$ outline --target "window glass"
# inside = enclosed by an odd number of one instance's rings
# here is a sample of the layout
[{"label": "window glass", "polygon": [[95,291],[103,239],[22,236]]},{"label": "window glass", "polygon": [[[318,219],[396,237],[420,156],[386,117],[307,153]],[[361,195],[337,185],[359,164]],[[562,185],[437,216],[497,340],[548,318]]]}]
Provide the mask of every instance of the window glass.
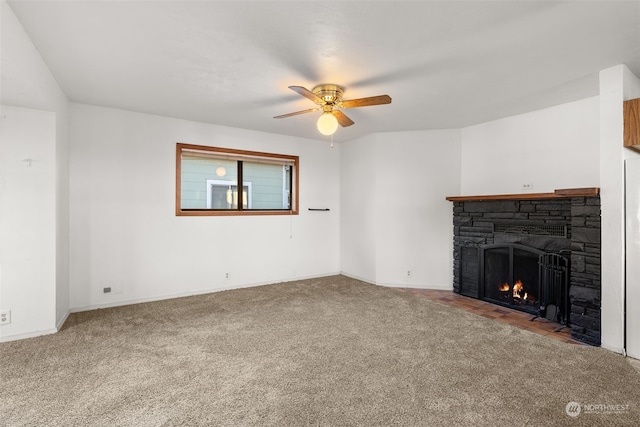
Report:
[{"label": "window glass", "polygon": [[261,163],[243,162],[243,178],[245,183],[249,182],[253,185],[250,199],[251,205],[250,209],[290,209],[289,192],[290,194],[290,175],[291,167],[287,165],[277,165],[265,163]]},{"label": "window glass", "polygon": [[207,204],[208,197],[210,199],[210,189],[207,184],[208,181],[216,181],[222,184],[229,183],[237,184],[237,166],[236,162],[228,160],[203,157],[199,157],[192,154],[183,154],[182,158],[181,179],[181,205],[182,209],[203,209],[212,208],[211,204]]}]

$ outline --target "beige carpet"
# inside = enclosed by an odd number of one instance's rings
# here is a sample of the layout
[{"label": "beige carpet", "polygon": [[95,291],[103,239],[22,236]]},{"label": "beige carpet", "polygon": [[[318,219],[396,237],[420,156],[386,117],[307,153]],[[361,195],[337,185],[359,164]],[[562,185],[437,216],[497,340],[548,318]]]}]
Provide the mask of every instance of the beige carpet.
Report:
[{"label": "beige carpet", "polygon": [[[389,426],[466,426],[640,425],[640,375],[620,356],[599,348],[567,344],[417,297],[408,293],[371,285],[341,276],[336,276],[74,314],[56,335],[0,344],[0,426],[145,426],[210,425],[221,426],[266,425],[277,426]],[[578,417],[569,417],[564,410],[572,400],[582,405]]]}]

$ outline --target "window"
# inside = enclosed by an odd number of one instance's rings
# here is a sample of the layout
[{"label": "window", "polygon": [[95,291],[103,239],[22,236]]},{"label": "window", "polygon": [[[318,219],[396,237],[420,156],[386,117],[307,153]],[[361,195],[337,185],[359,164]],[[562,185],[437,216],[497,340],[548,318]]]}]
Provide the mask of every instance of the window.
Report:
[{"label": "window", "polygon": [[224,215],[263,215],[298,214],[298,156],[292,156],[186,144],[178,143],[176,153],[176,215],[181,216]]}]

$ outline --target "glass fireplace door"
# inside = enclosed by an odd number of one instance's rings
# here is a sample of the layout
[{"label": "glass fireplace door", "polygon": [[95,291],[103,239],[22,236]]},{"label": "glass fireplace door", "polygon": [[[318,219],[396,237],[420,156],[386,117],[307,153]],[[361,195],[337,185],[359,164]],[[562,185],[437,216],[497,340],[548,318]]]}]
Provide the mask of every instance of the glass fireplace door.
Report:
[{"label": "glass fireplace door", "polygon": [[532,313],[537,315],[539,311],[536,305],[540,292],[540,274],[539,257],[543,252],[525,246],[514,244],[506,245],[487,245],[482,249],[481,256],[481,288],[483,292],[482,298],[489,301]]}]

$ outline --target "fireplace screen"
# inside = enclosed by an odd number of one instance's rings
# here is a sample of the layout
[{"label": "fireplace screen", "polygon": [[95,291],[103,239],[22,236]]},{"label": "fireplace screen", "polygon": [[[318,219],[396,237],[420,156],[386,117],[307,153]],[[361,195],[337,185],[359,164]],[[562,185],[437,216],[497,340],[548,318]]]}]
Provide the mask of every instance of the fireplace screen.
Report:
[{"label": "fireplace screen", "polygon": [[540,286],[540,276],[539,259],[543,252],[532,248],[516,244],[508,245],[486,245],[481,252],[480,271],[482,298],[492,302],[519,309],[536,315],[540,313],[538,301],[541,295]]}]

